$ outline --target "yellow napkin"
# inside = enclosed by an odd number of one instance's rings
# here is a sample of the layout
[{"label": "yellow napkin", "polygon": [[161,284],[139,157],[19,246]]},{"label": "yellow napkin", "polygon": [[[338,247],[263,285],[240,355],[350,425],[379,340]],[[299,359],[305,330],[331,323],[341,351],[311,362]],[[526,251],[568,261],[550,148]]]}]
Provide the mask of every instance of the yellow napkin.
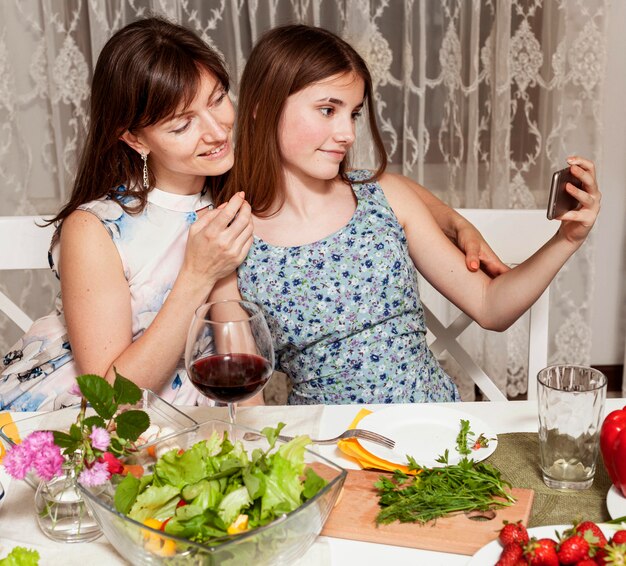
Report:
[{"label": "yellow napkin", "polygon": [[[11,415],[9,412],[2,412],[0,415],[0,426],[9,425],[3,430],[14,442],[19,443],[20,439],[17,427],[15,424]],[[0,463],[1,463],[5,453],[5,448],[2,442],[0,442]]]},{"label": "yellow napkin", "polygon": [[[372,454],[363,448],[356,438],[340,440],[338,443],[338,447],[342,452],[356,461],[364,469],[373,469],[387,471],[393,471],[397,469],[408,474],[415,475],[417,471],[409,471],[408,466],[399,465],[380,458]],[[361,419],[372,412],[366,409],[361,409],[354,419],[347,428],[352,429],[356,428]]]}]

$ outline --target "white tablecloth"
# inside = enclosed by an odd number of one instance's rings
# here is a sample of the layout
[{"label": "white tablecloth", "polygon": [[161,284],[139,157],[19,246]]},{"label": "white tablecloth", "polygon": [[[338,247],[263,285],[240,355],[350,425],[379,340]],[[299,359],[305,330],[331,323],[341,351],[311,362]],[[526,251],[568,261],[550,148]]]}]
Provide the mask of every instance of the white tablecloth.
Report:
[{"label": "white tablecloth", "polygon": [[[38,529],[34,515],[32,489],[23,482],[12,480],[2,471],[0,477],[7,493],[0,505],[0,557],[4,556],[16,545],[37,549],[42,559],[40,564],[88,564],[92,566],[120,564],[125,563],[103,537],[94,542],[73,545],[56,543],[46,538]],[[328,564],[334,566],[358,563],[362,565],[391,563],[426,564],[433,566],[465,565],[470,559],[466,556],[323,537],[319,539],[297,566]],[[362,406],[309,406],[305,407],[267,407],[241,408],[238,412],[238,423],[257,428],[276,425],[279,420],[287,423],[285,434],[307,433],[312,436],[335,436],[344,430]],[[517,401],[513,402],[480,402],[449,405],[482,419],[497,433],[514,432],[531,432],[537,430],[537,401]],[[345,468],[357,469],[356,463],[347,458],[335,446],[323,446],[316,449]],[[195,407],[184,410],[197,420],[205,420],[214,416],[216,409],[202,409]],[[625,399],[608,399],[605,412],[623,407]],[[365,408],[376,410],[384,407],[373,405]]]}]

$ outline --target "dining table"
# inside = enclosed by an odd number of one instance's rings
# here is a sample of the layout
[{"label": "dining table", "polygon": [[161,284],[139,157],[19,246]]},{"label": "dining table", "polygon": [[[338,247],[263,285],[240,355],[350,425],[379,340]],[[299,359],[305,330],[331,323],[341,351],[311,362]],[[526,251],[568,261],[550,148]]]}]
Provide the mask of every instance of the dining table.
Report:
[{"label": "dining table", "polygon": [[[128,563],[114,549],[103,536],[93,542],[71,544],[55,542],[46,538],[38,528],[35,515],[33,489],[24,482],[11,479],[0,465],[0,480],[4,486],[5,495],[0,504],[0,559],[18,545],[37,550],[41,556],[40,564],[86,564],[90,566],[124,564]],[[423,564],[447,566],[466,565],[472,558],[466,555],[319,536],[305,555],[298,561],[297,566],[319,565],[372,564]],[[308,434],[313,438],[326,438],[336,436],[345,430],[362,408],[374,412],[384,409],[387,405],[316,405],[312,406],[269,406],[239,407],[237,411],[237,423],[259,430],[266,426],[275,426],[279,422],[286,423],[283,434]],[[482,420],[496,434],[538,431],[537,400],[523,400],[501,402],[484,401],[442,404]],[[324,446],[318,445],[313,449],[345,469],[359,469],[358,463],[341,452],[336,445]],[[198,422],[216,418],[227,421],[225,409],[221,407],[178,407]],[[626,404],[626,399],[610,397],[605,404],[605,414]],[[14,421],[33,414],[13,413]],[[407,410],[418,411],[419,405],[407,405]],[[428,435],[428,431],[416,431],[416,434]]]}]

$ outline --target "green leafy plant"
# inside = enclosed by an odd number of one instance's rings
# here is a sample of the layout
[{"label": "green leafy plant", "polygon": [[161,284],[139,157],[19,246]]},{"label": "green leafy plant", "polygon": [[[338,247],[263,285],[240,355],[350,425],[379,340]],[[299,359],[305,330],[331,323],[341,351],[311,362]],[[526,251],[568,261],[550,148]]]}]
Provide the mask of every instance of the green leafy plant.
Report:
[{"label": "green leafy plant", "polygon": [[[82,483],[88,486],[102,485],[115,473],[121,473],[124,468],[119,458],[135,450],[135,443],[150,424],[149,416],[142,410],[130,409],[124,410],[123,406],[136,404],[142,397],[141,389],[116,371],[113,386],[102,377],[90,374],[82,375],[76,378],[78,389],[82,398],[76,421],[72,423],[67,431],[36,431],[8,451],[3,463],[9,474],[18,479],[23,479],[33,468],[41,479],[48,481],[69,471]],[[94,409],[95,415],[86,415],[89,404]]]}]

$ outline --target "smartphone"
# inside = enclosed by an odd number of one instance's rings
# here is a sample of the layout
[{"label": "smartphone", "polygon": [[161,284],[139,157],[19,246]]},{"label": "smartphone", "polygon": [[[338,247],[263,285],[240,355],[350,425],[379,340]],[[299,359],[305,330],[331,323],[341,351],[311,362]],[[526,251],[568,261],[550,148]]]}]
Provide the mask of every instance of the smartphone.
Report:
[{"label": "smartphone", "polygon": [[568,182],[572,184],[578,188],[582,188],[582,182],[571,174],[569,167],[553,173],[547,208],[547,218],[551,220],[558,217],[568,211],[576,209],[580,203],[575,198],[566,191],[565,187]]}]

